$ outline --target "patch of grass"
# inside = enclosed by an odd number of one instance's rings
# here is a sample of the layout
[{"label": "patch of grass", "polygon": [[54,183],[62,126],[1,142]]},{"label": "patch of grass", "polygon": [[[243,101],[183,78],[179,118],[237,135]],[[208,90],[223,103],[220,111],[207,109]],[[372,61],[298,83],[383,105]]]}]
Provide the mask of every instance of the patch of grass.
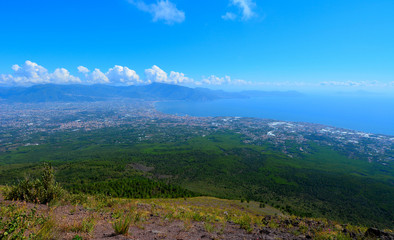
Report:
[{"label": "patch of grass", "polygon": [[77,235],[75,235],[72,240],[83,240],[83,238],[81,236]]},{"label": "patch of grass", "polygon": [[[116,234],[128,235],[131,225],[143,229],[149,220],[153,220],[162,226],[168,225],[170,220],[183,224],[183,231],[188,231],[197,225],[203,227],[207,233],[226,234],[226,229],[233,228],[234,223],[249,233],[265,227],[291,233],[297,236],[308,235],[315,239],[342,239],[346,240],[353,235],[362,238],[367,228],[349,225],[342,225],[337,222],[330,221],[323,219],[305,218],[283,215],[269,216],[261,213],[262,210],[257,202],[250,202],[250,208],[245,208],[246,202],[241,204],[238,200],[229,200],[206,197],[189,198],[186,202],[183,198],[175,199],[112,199],[115,205],[101,207],[100,211],[111,218],[113,229]],[[30,204],[17,203],[6,206],[2,206],[0,201],[0,234],[6,235],[13,239],[29,238],[42,239],[60,239],[60,233],[70,236],[78,235],[88,238],[93,231],[98,218],[103,219],[99,215],[93,214],[71,223],[65,218],[57,217],[55,222],[51,210],[43,212],[47,217],[37,214],[36,209],[29,209]],[[94,196],[86,196],[88,200],[84,207],[93,210],[102,203],[96,201]],[[79,212],[73,217],[78,217]]]},{"label": "patch of grass", "polygon": [[79,204],[83,204],[87,203],[88,199],[86,194],[79,193],[77,194],[72,194],[68,197],[68,201],[72,204],[74,205]]},{"label": "patch of grass", "polygon": [[251,227],[252,221],[252,220],[250,216],[248,215],[242,215],[244,216],[240,217],[236,223],[238,223],[240,226],[240,228],[245,230],[249,233],[251,233],[253,230],[252,225]]},{"label": "patch of grass", "polygon": [[84,232],[90,234],[94,231],[94,228],[96,224],[96,220],[95,220],[94,216],[90,216],[90,217],[83,219],[82,224],[82,232]]},{"label": "patch of grass", "polygon": [[127,215],[123,215],[123,216],[116,220],[115,221],[112,225],[115,232],[115,234],[120,235],[127,235],[131,224],[133,219],[132,218],[131,216]]},{"label": "patch of grass", "polygon": [[0,239],[23,239],[28,237],[32,237],[36,236],[37,229],[40,229],[40,227],[45,228],[45,224],[48,219],[38,214],[36,208],[28,209],[26,204],[22,204],[16,205],[17,204],[13,204],[6,206],[0,206]]},{"label": "patch of grass", "polygon": [[215,230],[215,225],[207,222],[205,222],[204,225],[204,229],[209,233],[213,233]]},{"label": "patch of grass", "polygon": [[63,225],[65,226],[61,227],[63,232],[68,232],[70,231],[76,233],[84,233],[91,234],[93,231],[96,224],[96,220],[95,220],[94,216],[90,216],[85,218],[80,221],[75,221],[71,224]]},{"label": "patch of grass", "polygon": [[203,218],[200,214],[199,212],[195,212],[192,217],[192,218],[194,221],[198,221],[199,222],[203,220]]},{"label": "patch of grass", "polygon": [[184,225],[183,230],[187,232],[188,231],[192,228],[193,225],[191,220],[189,219],[188,219],[184,221]]},{"label": "patch of grass", "polygon": [[42,227],[37,233],[34,237],[33,239],[57,239],[59,238],[58,234],[59,234],[56,223],[52,218],[50,219],[48,219],[42,226]]}]

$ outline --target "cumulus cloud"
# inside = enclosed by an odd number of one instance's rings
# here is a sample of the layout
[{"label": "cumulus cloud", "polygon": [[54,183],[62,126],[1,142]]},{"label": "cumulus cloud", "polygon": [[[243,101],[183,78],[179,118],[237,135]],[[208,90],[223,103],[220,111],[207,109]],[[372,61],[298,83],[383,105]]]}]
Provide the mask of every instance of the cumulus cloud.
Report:
[{"label": "cumulus cloud", "polygon": [[284,89],[294,88],[299,89],[316,89],[320,88],[331,89],[392,89],[394,86],[394,81],[338,81],[334,80],[330,81],[264,81],[252,82],[239,79],[233,79],[227,75],[222,77],[214,75],[203,77],[199,80],[195,80],[180,72],[170,71],[169,74],[154,64],[151,68],[145,70],[145,77],[141,78],[135,71],[128,67],[124,66],[116,65],[104,72],[97,68],[91,71],[86,67],[82,66],[77,67],[80,77],[73,76],[66,68],[56,68],[53,72],[49,72],[46,68],[31,61],[27,61],[21,65],[16,64],[11,67],[13,73],[7,74],[0,74],[0,86],[29,86],[39,84],[46,84],[50,83],[57,84],[105,84],[123,86],[148,84],[154,82],[192,86],[201,86],[205,87],[214,86],[241,86],[265,89],[267,88]]},{"label": "cumulus cloud", "polygon": [[149,82],[157,82],[164,83],[166,82],[168,77],[166,72],[159,68],[159,67],[155,65],[151,67],[153,68],[147,69],[145,71],[146,80]]},{"label": "cumulus cloud", "polygon": [[190,84],[194,82],[194,80],[190,78],[186,77],[184,73],[182,73],[171,71],[169,77],[166,72],[159,68],[159,67],[155,65],[151,67],[153,68],[147,69],[145,71],[146,81],[149,83],[155,82],[173,84]]},{"label": "cumulus cloud", "polygon": [[238,79],[232,79],[228,76],[222,77],[218,77],[214,75],[207,77],[203,77],[201,81],[194,81],[194,79],[185,76],[185,74],[183,73],[171,71],[169,75],[159,67],[155,65],[151,68],[145,70],[146,83],[151,83],[155,82],[171,84],[178,84],[202,86],[205,85],[207,86],[212,85],[247,85],[252,83],[244,80]]},{"label": "cumulus cloud", "polygon": [[72,75],[70,73],[67,69],[63,68],[57,68],[51,75],[51,77],[50,77],[53,83],[64,83],[62,84],[69,83],[81,83],[81,81],[79,78]]},{"label": "cumulus cloud", "polygon": [[[85,66],[77,66],[78,71],[82,76],[81,78],[71,75],[67,69],[63,68],[57,68],[52,74],[44,67],[30,61],[26,61],[22,66],[16,64],[11,67],[14,73],[8,74],[0,74],[0,84],[8,86],[29,86],[39,84],[47,84],[51,83],[56,84],[68,84],[72,83],[91,84],[131,85],[136,85],[148,83],[150,81],[144,82],[135,71],[125,66],[116,65],[108,70],[106,73],[97,68],[91,71]],[[187,82],[188,78],[182,73],[171,72],[170,76],[168,78],[166,73],[156,66],[154,66],[152,74],[157,74],[149,77],[155,81],[159,81],[169,83],[178,83]],[[159,74],[164,74],[164,78],[160,78]]]},{"label": "cumulus cloud", "polygon": [[92,72],[87,68],[83,66],[78,66],[78,71],[84,75],[88,83],[97,84],[101,84],[124,85],[132,85],[143,84],[143,82],[135,71],[128,68],[128,67],[116,65],[114,67],[109,69],[105,74],[99,69],[97,68]]},{"label": "cumulus cloud", "polygon": [[36,63],[30,61],[26,61],[22,66],[16,64],[12,66],[13,73],[6,75],[4,74],[0,75],[0,82],[5,85],[18,85],[27,86],[37,84],[54,83],[59,84],[76,83],[80,83],[81,81],[79,78],[72,75],[70,73],[66,68],[60,68],[56,69],[53,73],[49,73],[47,69],[41,66]]},{"label": "cumulus cloud", "polygon": [[41,66],[35,63],[30,61],[26,61],[22,66],[20,66],[16,64],[12,66],[13,74],[9,75],[9,80],[13,81],[16,84],[25,85],[34,84],[45,83],[49,83],[50,81],[50,75],[48,72],[48,70]]},{"label": "cumulus cloud", "polygon": [[169,78],[169,81],[175,84],[189,84],[194,82],[194,80],[190,78],[186,77],[184,73],[182,73],[171,71]]},{"label": "cumulus cloud", "polygon": [[89,69],[83,66],[80,66],[77,68],[80,73],[87,74],[89,71]]},{"label": "cumulus cloud", "polygon": [[110,82],[108,78],[105,73],[103,73],[100,69],[96,68],[95,68],[93,72],[89,72],[91,71],[87,68],[83,66],[80,66],[76,69],[85,76],[85,79],[86,83],[93,84],[109,84]]},{"label": "cumulus cloud", "polygon": [[89,74],[87,78],[89,83],[94,83],[94,84],[98,83],[103,84],[110,83],[110,82],[108,78],[100,69],[96,68],[95,69],[91,74]]},{"label": "cumulus cloud", "polygon": [[214,75],[212,75],[206,78],[203,78],[202,82],[203,84],[214,85],[219,85],[226,84],[231,82],[231,78],[228,76],[222,77],[218,77]]},{"label": "cumulus cloud", "polygon": [[[240,9],[241,16],[240,16],[242,20],[248,20],[256,16],[256,14],[253,9],[254,9],[256,5],[254,1],[253,3],[253,0],[230,0],[230,5],[235,6]],[[234,20],[239,17],[238,16],[237,14],[231,12],[227,12],[226,14],[221,17],[225,20]]]},{"label": "cumulus cloud", "polygon": [[109,69],[106,75],[111,83],[123,85],[134,85],[143,83],[135,71],[130,69],[126,67],[115,65],[114,67]]},{"label": "cumulus cloud", "polygon": [[175,23],[180,23],[184,21],[185,19],[185,13],[177,8],[176,5],[168,0],[157,0],[157,2],[156,3],[148,4],[141,0],[129,0],[130,3],[134,5],[140,10],[151,14],[154,22],[161,21],[162,21],[167,24],[171,25]]},{"label": "cumulus cloud", "polygon": [[125,66],[116,65],[104,72],[97,68],[91,71],[85,66],[78,66],[76,70],[81,74],[81,78],[71,75],[67,69],[63,68],[58,68],[52,73],[42,66],[30,61],[26,61],[23,65],[19,66],[18,64],[12,66],[13,74],[0,74],[0,84],[10,86],[29,86],[37,84],[46,84],[50,83],[57,84],[70,84],[74,83],[89,84],[93,84],[128,85],[138,85],[147,84],[155,82],[171,84],[187,85],[191,86],[234,85],[248,85],[252,83],[238,79],[232,79],[228,76],[222,77],[218,77],[214,75],[207,77],[203,77],[202,80],[198,81],[186,76],[185,73],[172,71],[169,74],[154,64],[151,68],[145,70],[145,78],[141,79],[135,71]]}]

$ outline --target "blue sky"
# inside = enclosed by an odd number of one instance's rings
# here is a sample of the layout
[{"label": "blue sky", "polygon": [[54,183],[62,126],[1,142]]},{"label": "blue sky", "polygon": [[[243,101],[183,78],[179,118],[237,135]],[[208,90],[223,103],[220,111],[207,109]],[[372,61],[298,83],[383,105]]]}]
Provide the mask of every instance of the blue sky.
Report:
[{"label": "blue sky", "polygon": [[63,83],[81,83],[136,84],[156,81],[223,88],[296,89],[319,88],[352,90],[359,89],[383,89],[394,93],[394,0],[329,0],[324,1],[306,0],[297,1],[285,0],[202,0],[198,1],[178,0],[113,0],[109,1],[73,0],[5,0],[0,2],[0,85],[25,85],[50,82]]}]

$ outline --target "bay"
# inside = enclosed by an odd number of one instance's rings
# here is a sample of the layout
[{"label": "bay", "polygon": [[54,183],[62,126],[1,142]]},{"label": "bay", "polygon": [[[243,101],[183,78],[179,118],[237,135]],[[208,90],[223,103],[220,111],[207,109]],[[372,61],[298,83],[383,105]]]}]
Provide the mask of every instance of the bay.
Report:
[{"label": "bay", "polygon": [[376,133],[390,135],[394,135],[394,97],[368,96],[330,96],[308,95],[294,97],[286,96],[269,96],[257,98],[243,99],[228,99],[200,102],[182,101],[160,102],[156,104],[157,110],[170,114],[197,116],[208,117],[227,116],[250,117],[273,119],[277,120],[315,123],[372,133]]}]

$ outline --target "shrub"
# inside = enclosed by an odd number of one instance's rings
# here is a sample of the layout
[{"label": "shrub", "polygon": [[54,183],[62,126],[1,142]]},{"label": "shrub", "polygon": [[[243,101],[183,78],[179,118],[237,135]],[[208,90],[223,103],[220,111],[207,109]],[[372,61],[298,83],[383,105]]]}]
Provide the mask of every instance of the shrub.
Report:
[{"label": "shrub", "polygon": [[28,178],[19,182],[17,185],[11,186],[7,186],[4,191],[4,196],[6,200],[20,200],[29,202],[40,203],[46,204],[54,200],[60,200],[64,194],[64,190],[60,186],[59,184],[55,182],[54,171],[52,167],[48,164],[44,164],[44,166],[41,178],[39,179],[32,180]]},{"label": "shrub", "polygon": [[116,234],[118,234],[127,235],[130,227],[130,225],[132,221],[132,217],[130,216],[122,216],[113,223],[113,228]]},{"label": "shrub", "polygon": [[75,205],[88,203],[88,196],[84,194],[80,193],[76,194],[72,194],[67,197],[68,201],[72,204]]},{"label": "shrub", "polygon": [[253,229],[251,226],[252,220],[249,215],[245,215],[235,221],[240,225],[240,228],[245,230],[249,233],[250,233],[254,230]]}]

